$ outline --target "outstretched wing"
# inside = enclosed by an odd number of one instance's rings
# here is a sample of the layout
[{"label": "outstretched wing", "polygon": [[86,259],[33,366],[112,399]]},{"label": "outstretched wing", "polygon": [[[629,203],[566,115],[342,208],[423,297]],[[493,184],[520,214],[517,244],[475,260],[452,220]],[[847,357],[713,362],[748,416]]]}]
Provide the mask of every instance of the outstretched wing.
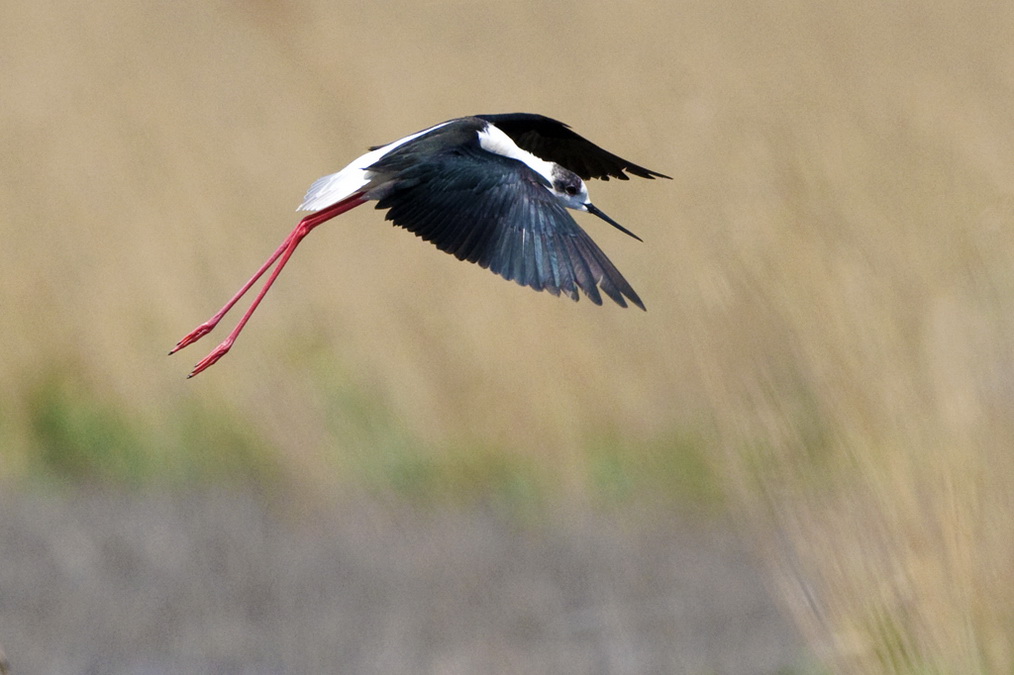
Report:
[{"label": "outstretched wing", "polygon": [[545,160],[552,161],[576,173],[583,179],[597,178],[607,180],[611,177],[628,180],[627,172],[636,176],[652,179],[656,177],[666,178],[670,177],[634,164],[603,149],[574,132],[566,124],[542,115],[525,113],[479,115],[475,116],[492,123],[504,132],[521,148]]},{"label": "outstretched wing", "polygon": [[375,208],[387,210],[386,218],[462,260],[473,262],[519,284],[558,295],[562,292],[577,301],[579,288],[594,304],[602,304],[600,291],[625,308],[628,300],[644,310],[643,302],[617,269],[563,207],[545,188],[545,180],[523,163],[483,151],[476,140],[431,155],[421,162],[401,163],[394,152],[369,168],[385,185],[385,192]]}]

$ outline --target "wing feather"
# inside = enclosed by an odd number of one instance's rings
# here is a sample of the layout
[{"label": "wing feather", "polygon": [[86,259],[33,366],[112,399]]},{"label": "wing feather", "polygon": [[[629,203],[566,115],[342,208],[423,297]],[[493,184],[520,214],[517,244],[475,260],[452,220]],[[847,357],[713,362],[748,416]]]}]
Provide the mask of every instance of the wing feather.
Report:
[{"label": "wing feather", "polygon": [[487,114],[475,116],[493,124],[505,133],[521,148],[545,160],[555,162],[579,175],[583,180],[594,178],[607,180],[611,177],[629,181],[625,172],[648,179],[670,177],[635,164],[605,150],[571,130],[567,124],[542,115],[526,113],[511,113],[507,114]]},{"label": "wing feather", "polygon": [[601,291],[625,308],[628,300],[643,309],[643,303],[612,263],[542,183],[541,177],[521,162],[482,151],[477,141],[453,146],[413,162],[385,163],[386,158],[368,168],[386,186],[376,208],[387,210],[386,218],[460,259],[473,262],[519,284],[578,300],[578,289],[596,304],[602,304]]}]

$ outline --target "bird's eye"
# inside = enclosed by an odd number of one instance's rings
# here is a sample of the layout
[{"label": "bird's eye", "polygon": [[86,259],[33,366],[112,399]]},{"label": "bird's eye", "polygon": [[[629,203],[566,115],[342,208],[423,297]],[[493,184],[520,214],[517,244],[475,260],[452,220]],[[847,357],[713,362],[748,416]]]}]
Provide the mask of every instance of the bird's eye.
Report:
[{"label": "bird's eye", "polygon": [[571,196],[577,195],[579,191],[576,185],[569,184],[564,187],[566,193]]}]

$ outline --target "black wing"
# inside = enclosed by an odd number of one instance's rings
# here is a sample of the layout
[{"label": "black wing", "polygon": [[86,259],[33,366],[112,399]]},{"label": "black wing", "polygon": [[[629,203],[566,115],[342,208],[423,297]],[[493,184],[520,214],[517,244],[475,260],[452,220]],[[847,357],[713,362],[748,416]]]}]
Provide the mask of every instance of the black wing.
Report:
[{"label": "black wing", "polygon": [[521,285],[558,295],[562,292],[577,301],[579,288],[594,304],[602,304],[600,290],[624,308],[628,300],[644,310],[643,302],[617,269],[563,207],[546,189],[544,179],[523,163],[482,151],[476,141],[454,147],[407,166],[395,157],[385,157],[370,167],[391,190],[377,202],[377,209],[388,209],[386,218],[460,259],[475,263]]},{"label": "black wing", "polygon": [[656,177],[666,178],[670,177],[634,164],[601,148],[574,132],[564,123],[538,114],[520,113],[479,115],[475,116],[493,124],[503,131],[521,148],[545,160],[555,162],[579,175],[583,179],[597,178],[607,180],[611,177],[628,180],[625,171],[640,177],[652,179]]}]

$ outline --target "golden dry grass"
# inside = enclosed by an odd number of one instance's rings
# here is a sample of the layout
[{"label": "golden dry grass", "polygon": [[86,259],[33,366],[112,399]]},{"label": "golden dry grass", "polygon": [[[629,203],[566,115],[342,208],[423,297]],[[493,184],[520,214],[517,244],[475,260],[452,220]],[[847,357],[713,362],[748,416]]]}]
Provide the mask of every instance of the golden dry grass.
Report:
[{"label": "golden dry grass", "polygon": [[[70,378],[79,391],[159,430],[189,407],[216,409],[265,438],[297,477],[365,460],[379,437],[370,416],[439,454],[463,447],[542,467],[572,497],[586,490],[589,445],[603,437],[623,439],[632,454],[674,434],[707,433],[745,521],[767,551],[783,596],[823,657],[836,669],[855,672],[1011,672],[1013,635],[1014,397],[1014,188],[1014,47],[1014,9],[1003,3],[811,3],[789,0],[742,3],[503,3],[181,2],[152,6],[118,0],[86,5],[54,1],[5,4],[0,13],[2,181],[0,185],[0,304],[4,311],[0,474],[16,478],[32,464],[31,395],[48,377]],[[582,219],[648,304],[647,313],[559,300],[516,287],[427,247],[363,208],[321,229],[307,241],[229,356],[193,382],[182,377],[219,334],[169,360],[163,354],[184,333],[216,309],[289,231],[304,187],[371,145],[463,113],[516,110],[551,114],[623,156],[674,176],[674,181],[592,184],[595,203],[646,239],[646,246]]]}]

